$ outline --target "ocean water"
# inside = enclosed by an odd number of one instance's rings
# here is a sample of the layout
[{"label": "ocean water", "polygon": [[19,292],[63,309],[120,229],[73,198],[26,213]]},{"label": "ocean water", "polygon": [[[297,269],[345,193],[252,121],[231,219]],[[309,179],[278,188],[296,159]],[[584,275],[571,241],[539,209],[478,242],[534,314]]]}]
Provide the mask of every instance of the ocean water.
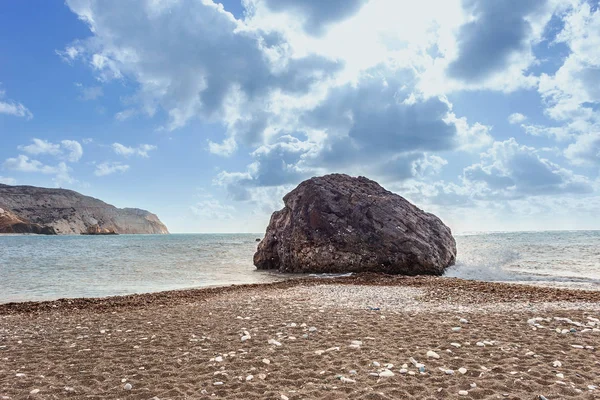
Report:
[{"label": "ocean water", "polygon": [[[70,236],[0,236],[0,303],[15,301],[45,300],[69,297],[96,297],[220,285],[267,282],[284,279],[282,275],[272,272],[256,271],[252,264],[252,257],[257,245],[255,241],[261,234],[239,234],[185,235],[173,234],[168,235]],[[457,264],[447,271],[447,276],[492,281],[504,281],[586,288],[600,290],[600,231],[489,233],[456,236],[458,251]]]}]

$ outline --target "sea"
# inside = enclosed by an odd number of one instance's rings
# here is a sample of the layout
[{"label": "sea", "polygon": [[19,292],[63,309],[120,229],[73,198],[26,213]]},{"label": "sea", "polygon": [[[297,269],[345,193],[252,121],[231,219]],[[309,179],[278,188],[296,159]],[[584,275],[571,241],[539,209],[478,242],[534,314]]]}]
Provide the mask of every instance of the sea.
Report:
[{"label": "sea", "polygon": [[[172,234],[168,235],[68,236],[0,235],[0,303],[50,300],[62,298],[99,297],[180,289],[238,284],[271,282],[289,278],[275,272],[257,271],[251,261],[261,234]],[[447,269],[446,276],[478,280],[600,290],[600,231],[548,231],[544,232],[499,232],[456,235],[458,254],[456,265]]]}]

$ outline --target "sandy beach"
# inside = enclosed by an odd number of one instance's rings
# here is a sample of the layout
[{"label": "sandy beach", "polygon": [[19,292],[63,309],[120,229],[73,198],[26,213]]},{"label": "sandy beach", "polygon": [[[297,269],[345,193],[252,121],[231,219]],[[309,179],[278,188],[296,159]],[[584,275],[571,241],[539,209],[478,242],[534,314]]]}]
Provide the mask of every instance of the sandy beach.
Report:
[{"label": "sandy beach", "polygon": [[0,399],[194,399],[198,398],[257,399],[531,399],[600,398],[600,293],[469,281],[446,278],[411,278],[370,275],[335,279],[303,279],[267,284],[180,291],[99,299],[79,299],[37,303],[0,304]]}]

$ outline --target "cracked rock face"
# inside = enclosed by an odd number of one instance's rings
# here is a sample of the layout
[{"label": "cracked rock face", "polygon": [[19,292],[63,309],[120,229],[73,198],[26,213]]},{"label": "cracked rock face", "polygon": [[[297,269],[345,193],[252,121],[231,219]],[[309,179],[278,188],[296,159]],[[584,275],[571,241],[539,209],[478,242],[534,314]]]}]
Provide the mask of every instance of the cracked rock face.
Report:
[{"label": "cracked rock face", "polygon": [[254,257],[254,263],[258,269],[276,269],[282,272],[307,273],[378,272],[408,275],[442,275],[445,269],[456,262],[456,244],[450,229],[436,216],[421,210],[400,196],[386,190],[377,183],[364,177],[356,178],[341,174],[332,174],[306,180],[284,197],[285,207],[272,215],[265,237],[259,244]]}]

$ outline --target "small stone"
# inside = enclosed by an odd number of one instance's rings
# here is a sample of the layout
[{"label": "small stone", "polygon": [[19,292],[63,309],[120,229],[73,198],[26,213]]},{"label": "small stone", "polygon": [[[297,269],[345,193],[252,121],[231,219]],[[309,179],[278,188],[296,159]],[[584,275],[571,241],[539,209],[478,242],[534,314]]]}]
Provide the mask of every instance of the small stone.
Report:
[{"label": "small stone", "polygon": [[571,347],[578,349],[584,349],[584,346],[580,345],[571,345]]},{"label": "small stone", "polygon": [[564,379],[564,374],[562,373],[557,373],[556,376],[561,379]]},{"label": "small stone", "polygon": [[358,374],[357,373],[357,371],[355,370],[351,370],[350,369],[349,374],[354,375]]},{"label": "small stone", "polygon": [[253,375],[249,375],[244,379],[247,381],[251,381],[254,377]]},{"label": "small stone", "polygon": [[24,377],[27,375],[23,373],[18,373],[14,375],[17,377]]},{"label": "small stone", "polygon": [[272,362],[270,360],[265,358],[265,359],[262,360],[263,363],[268,365]]},{"label": "small stone", "polygon": [[558,361],[554,361],[552,365],[554,366],[552,367],[558,368],[562,367],[562,363],[561,362],[557,360]]},{"label": "small stone", "polygon": [[218,386],[223,385],[223,382],[219,381],[218,382],[214,382],[213,384],[214,386]]},{"label": "small stone", "polygon": [[316,350],[315,353],[317,355],[321,355],[325,353],[325,350]]},{"label": "small stone", "polygon": [[459,332],[461,329],[461,327],[453,327],[452,330],[454,332]]},{"label": "small stone", "polygon": [[278,347],[282,346],[283,345],[279,342],[273,339],[269,339],[268,342],[268,344],[274,345]]},{"label": "small stone", "polygon": [[265,375],[267,374],[261,373],[258,376],[258,378],[261,380],[265,380],[267,376]]},{"label": "small stone", "polygon": [[407,374],[408,370],[405,368],[403,368],[399,370],[399,373],[402,374]]},{"label": "small stone", "polygon": [[597,388],[597,386],[593,385],[589,385],[586,387],[590,390],[596,390]]},{"label": "small stone", "polygon": [[382,365],[378,362],[376,361],[375,361],[371,364],[375,367],[378,368]]},{"label": "small stone", "polygon": [[356,383],[356,381],[352,379],[344,377],[341,377],[340,380],[341,382],[346,383]]},{"label": "small stone", "polygon": [[223,361],[223,357],[222,356],[219,356],[215,357],[214,361],[217,362],[221,362]]},{"label": "small stone", "polygon": [[456,348],[460,348],[461,346],[461,344],[453,342],[454,343],[449,344],[452,346]]},{"label": "small stone", "polygon": [[461,390],[457,393],[462,396],[466,396],[468,395],[468,391],[464,390]]},{"label": "small stone", "polygon": [[75,389],[73,387],[65,386],[64,389],[65,391],[70,392],[75,392]]},{"label": "small stone", "polygon": [[241,341],[244,342],[252,338],[251,337],[250,335],[245,335],[241,337]]},{"label": "small stone", "polygon": [[31,395],[35,395],[39,393],[40,391],[40,389],[34,389],[30,391],[30,393]]},{"label": "small stone", "polygon": [[477,386],[477,384],[475,383],[471,383],[470,386],[472,388],[476,388]]},{"label": "small stone", "polygon": [[123,388],[125,390],[132,390],[132,385],[130,383],[126,383]]},{"label": "small stone", "polygon": [[476,346],[481,347],[485,347],[485,344],[482,342],[478,342],[477,341]]},{"label": "small stone", "polygon": [[386,369],[379,373],[380,378],[381,377],[391,377],[395,375],[393,372],[387,369]]},{"label": "small stone", "polygon": [[128,380],[126,378],[122,378],[121,381],[123,383],[124,383]]},{"label": "small stone", "polygon": [[464,318],[462,318],[458,321],[461,323],[466,324],[470,322],[466,319]]},{"label": "small stone", "polygon": [[413,371],[409,371],[408,374],[409,375],[413,376],[417,374]]},{"label": "small stone", "polygon": [[440,358],[439,354],[436,353],[436,352],[429,350],[426,354],[428,358],[440,359],[438,358]]},{"label": "small stone", "polygon": [[288,400],[290,399],[286,396],[282,394],[280,397],[281,400]]},{"label": "small stone", "polygon": [[463,374],[463,375],[467,373],[467,369],[463,367],[462,367],[458,369],[459,373]]},{"label": "small stone", "polygon": [[317,328],[313,326],[309,328],[309,332],[316,332],[317,330]]}]

